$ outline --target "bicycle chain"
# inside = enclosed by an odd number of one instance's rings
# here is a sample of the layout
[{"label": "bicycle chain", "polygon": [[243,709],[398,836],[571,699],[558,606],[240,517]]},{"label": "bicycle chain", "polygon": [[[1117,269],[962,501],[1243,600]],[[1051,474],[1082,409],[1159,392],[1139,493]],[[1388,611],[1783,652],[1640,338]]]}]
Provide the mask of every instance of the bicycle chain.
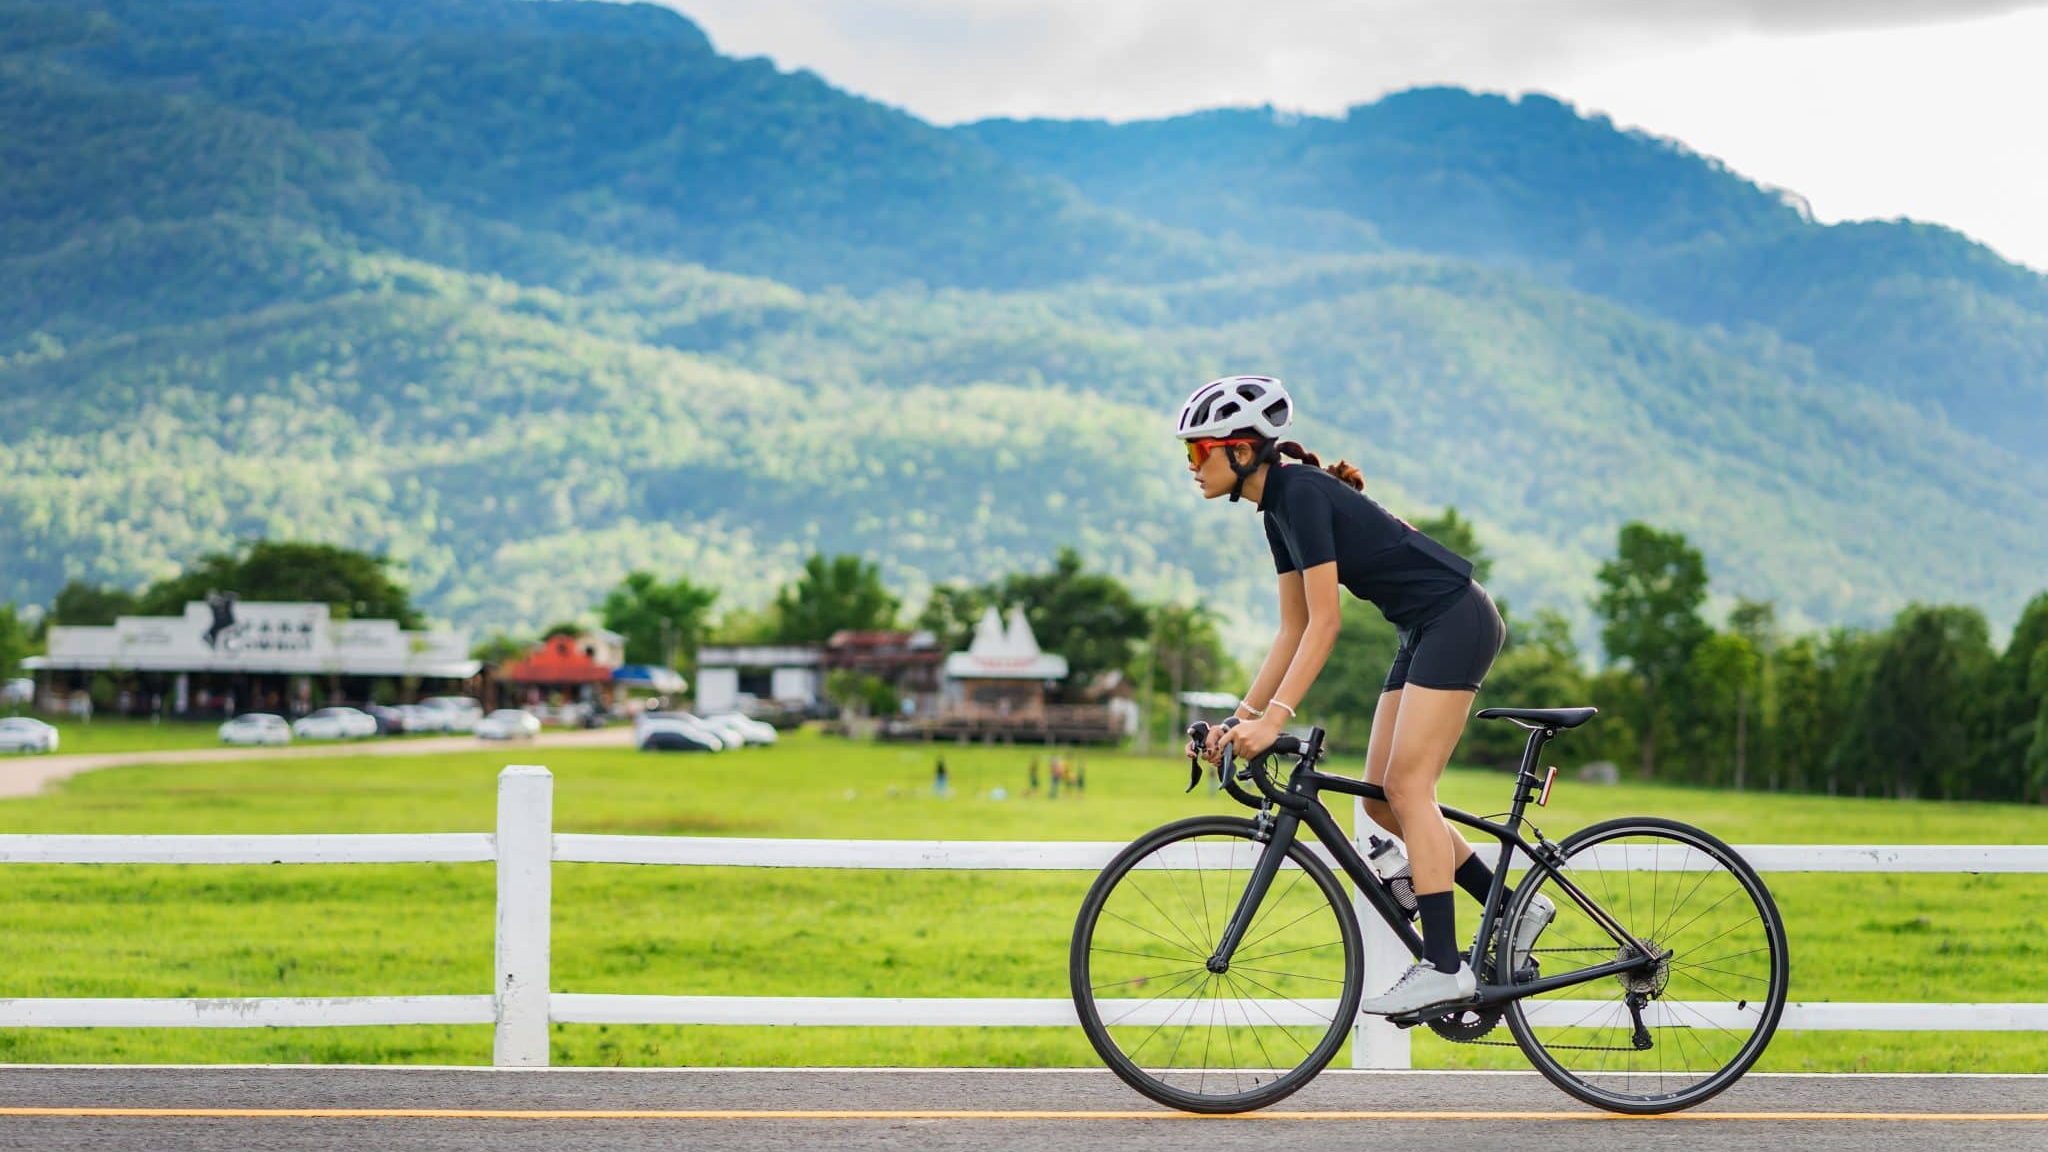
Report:
[{"label": "bicycle chain", "polygon": [[[1519,1047],[1518,1042],[1483,1039],[1498,1026],[1504,1014],[1503,1009],[1493,1009],[1485,1012],[1470,1013],[1478,1018],[1467,1024],[1462,1018],[1469,1013],[1462,1012],[1425,1021],[1432,1032],[1451,1042],[1483,1046]],[[1544,1049],[1560,1050],[1635,1052],[1639,1050],[1631,1046],[1566,1045],[1545,1043]],[[1536,953],[1551,955],[1572,951],[1605,953],[1606,949],[1586,947],[1535,948]]]}]

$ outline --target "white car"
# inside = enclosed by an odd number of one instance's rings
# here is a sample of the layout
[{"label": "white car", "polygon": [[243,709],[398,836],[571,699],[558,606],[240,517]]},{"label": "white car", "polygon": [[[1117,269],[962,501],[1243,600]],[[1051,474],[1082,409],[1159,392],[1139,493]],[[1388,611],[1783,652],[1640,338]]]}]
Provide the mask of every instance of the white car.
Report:
[{"label": "white car", "polygon": [[0,750],[22,753],[36,752],[45,753],[55,752],[59,745],[59,736],[56,728],[42,721],[26,717],[0,718]]},{"label": "white car", "polygon": [[636,745],[645,747],[650,735],[659,732],[676,732],[712,751],[723,751],[738,747],[740,743],[732,734],[721,730],[686,712],[645,712],[635,719],[634,740]]},{"label": "white car", "polygon": [[483,717],[481,705],[473,698],[464,696],[434,696],[420,701],[420,707],[438,710],[438,718],[442,721],[437,730],[455,732],[472,732]]},{"label": "white car", "polygon": [[399,705],[396,710],[400,716],[406,733],[447,732],[452,711],[416,705]]},{"label": "white car", "polygon": [[218,733],[222,743],[238,745],[289,745],[293,737],[292,728],[280,715],[265,713],[245,713],[229,720],[219,726]]},{"label": "white car", "polygon": [[357,739],[376,735],[377,729],[375,718],[353,707],[335,706],[320,709],[294,722],[291,730],[298,739],[321,740]]},{"label": "white car", "polygon": [[474,725],[475,735],[481,739],[501,740],[516,739],[534,739],[542,731],[539,719],[527,711],[519,709],[498,709],[485,716]]},{"label": "white car", "polygon": [[728,712],[707,717],[708,722],[724,726],[738,732],[749,745],[774,745],[778,739],[778,733],[772,725],[737,712]]}]

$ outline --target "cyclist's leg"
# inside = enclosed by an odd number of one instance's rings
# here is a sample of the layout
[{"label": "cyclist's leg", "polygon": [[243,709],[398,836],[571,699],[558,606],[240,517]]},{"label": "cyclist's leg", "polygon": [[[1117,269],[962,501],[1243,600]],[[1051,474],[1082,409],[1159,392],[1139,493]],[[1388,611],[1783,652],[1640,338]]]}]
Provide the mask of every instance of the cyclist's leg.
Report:
[{"label": "cyclist's leg", "polygon": [[[1377,702],[1371,726],[1363,780],[1375,784],[1384,784],[1400,707],[1403,687],[1398,685],[1383,691]],[[1397,837],[1401,835],[1401,824],[1387,801],[1366,798],[1363,802],[1367,817],[1384,830]]]},{"label": "cyclist's leg", "polygon": [[1404,691],[1389,760],[1385,785],[1396,816],[1407,831],[1405,838],[1417,896],[1427,914],[1433,906],[1442,910],[1435,916],[1425,916],[1424,937],[1428,953],[1446,972],[1455,968],[1459,947],[1448,905],[1461,837],[1455,836],[1437,807],[1436,784],[1461,736],[1475,695],[1473,691],[1436,689],[1410,683]]}]

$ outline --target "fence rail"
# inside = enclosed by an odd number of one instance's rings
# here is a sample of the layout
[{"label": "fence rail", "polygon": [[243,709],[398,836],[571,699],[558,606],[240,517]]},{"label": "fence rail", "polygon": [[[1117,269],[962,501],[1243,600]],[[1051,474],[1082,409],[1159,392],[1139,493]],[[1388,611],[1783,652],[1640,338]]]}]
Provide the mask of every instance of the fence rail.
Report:
[{"label": "fence rail", "polygon": [[[553,779],[544,767],[512,766],[500,775],[497,829],[492,834],[177,836],[0,835],[0,864],[307,864],[496,863],[495,992],[475,995],[176,999],[0,998],[0,1027],[284,1027],[455,1024],[495,1026],[494,1063],[500,1066],[545,1065],[550,1023],[612,1024],[915,1026],[1077,1026],[1073,1005],[1064,998],[838,998],[627,995],[553,992],[550,986],[551,865],[555,863],[856,869],[1098,871],[1125,845],[1091,842],[797,840],[556,834],[552,830]],[[2048,846],[1748,845],[1736,849],[1762,872],[2048,873]],[[1793,1030],[2048,1031],[2048,1003],[1813,1003],[1789,1003],[1780,1026]],[[1368,1017],[1359,1024],[1353,1063],[1368,1067],[1407,1067],[1408,1034]],[[1368,970],[1390,974],[1410,960],[1377,918],[1365,916]],[[1683,860],[1606,859],[1596,854],[1577,868],[1678,869]],[[1711,1019],[1720,1008],[1702,1002],[1685,1006]],[[1571,1012],[1572,1001],[1545,1008]]]}]

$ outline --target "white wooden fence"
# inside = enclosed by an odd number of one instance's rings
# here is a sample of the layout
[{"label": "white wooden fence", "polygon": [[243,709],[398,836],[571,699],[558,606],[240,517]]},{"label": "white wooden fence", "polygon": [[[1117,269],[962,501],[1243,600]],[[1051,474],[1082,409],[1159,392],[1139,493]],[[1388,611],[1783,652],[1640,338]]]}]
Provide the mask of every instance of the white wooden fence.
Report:
[{"label": "white wooden fence", "polygon": [[[1099,871],[1124,845],[1120,843],[1059,842],[790,840],[553,834],[553,779],[544,767],[512,766],[500,775],[497,832],[492,834],[173,836],[0,835],[0,863],[312,864],[497,862],[494,990],[486,994],[388,997],[172,999],[0,998],[0,1027],[287,1027],[429,1024],[494,1024],[494,1063],[500,1066],[546,1065],[549,1023],[745,1025],[931,1025],[1079,1027],[1066,998],[846,998],[657,996],[551,992],[550,969],[551,862],[748,867]],[[2048,846],[1856,846],[1750,845],[1737,850],[1762,872],[2048,873]],[[2048,1003],[1832,1003],[1789,1003],[1781,1027],[1811,1030],[2048,1031]],[[1353,1062],[1363,1067],[1407,1067],[1408,1034],[1369,1017],[1360,1027]],[[1410,958],[1375,916],[1365,916],[1368,972],[1392,977]],[[1712,1017],[1714,1004],[1692,1005]]]}]

